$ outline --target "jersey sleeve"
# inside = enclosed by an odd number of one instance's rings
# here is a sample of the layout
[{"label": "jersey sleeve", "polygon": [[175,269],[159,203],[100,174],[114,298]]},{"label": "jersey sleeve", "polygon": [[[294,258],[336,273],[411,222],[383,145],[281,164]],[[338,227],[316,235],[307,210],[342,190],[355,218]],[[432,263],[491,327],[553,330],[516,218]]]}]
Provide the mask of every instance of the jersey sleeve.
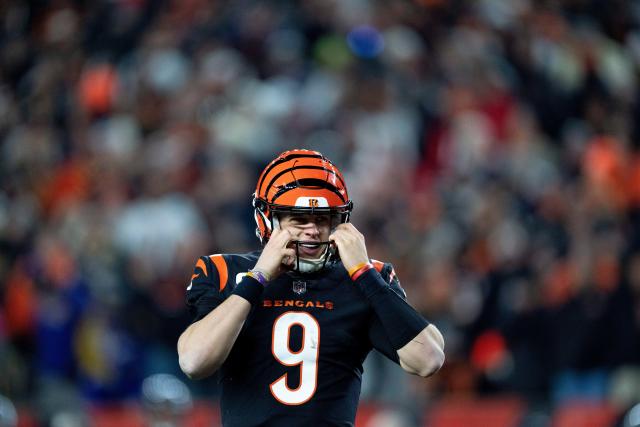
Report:
[{"label": "jersey sleeve", "polygon": [[223,255],[217,254],[218,255],[204,256],[200,257],[197,261],[188,287],[186,293],[186,304],[194,322],[200,320],[224,301],[228,295],[227,289],[228,273],[227,261]]},{"label": "jersey sleeve", "polygon": [[[374,312],[369,332],[369,338],[374,348],[391,360],[399,364],[399,358],[397,353],[387,335],[378,316]],[[374,267],[379,271],[382,277],[389,285],[394,292],[403,299],[406,300],[406,294],[400,283],[398,278],[391,264],[373,260]]]}]

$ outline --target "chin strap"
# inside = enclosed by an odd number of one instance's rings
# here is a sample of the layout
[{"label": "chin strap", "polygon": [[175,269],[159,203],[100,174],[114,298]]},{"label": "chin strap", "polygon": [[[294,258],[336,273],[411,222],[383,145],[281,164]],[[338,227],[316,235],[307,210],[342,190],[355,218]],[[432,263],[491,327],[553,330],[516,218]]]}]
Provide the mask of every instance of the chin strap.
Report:
[{"label": "chin strap", "polygon": [[310,273],[318,271],[325,267],[329,259],[332,255],[332,250],[331,252],[329,243],[322,243],[326,245],[325,249],[319,257],[314,259],[301,257],[299,254],[298,245],[305,242],[296,241],[296,270],[300,273]]}]

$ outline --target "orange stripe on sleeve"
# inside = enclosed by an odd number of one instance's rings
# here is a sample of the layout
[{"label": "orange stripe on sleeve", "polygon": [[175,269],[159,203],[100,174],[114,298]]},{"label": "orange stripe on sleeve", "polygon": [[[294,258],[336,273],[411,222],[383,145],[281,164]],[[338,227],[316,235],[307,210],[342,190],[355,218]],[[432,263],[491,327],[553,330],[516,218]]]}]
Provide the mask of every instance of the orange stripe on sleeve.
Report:
[{"label": "orange stripe on sleeve", "polygon": [[[381,273],[383,269],[385,264],[383,262],[376,260],[372,259],[371,261],[374,266],[375,269],[380,273]],[[392,267],[388,280],[390,284],[394,279],[396,275],[395,271]]]},{"label": "orange stripe on sleeve", "polygon": [[200,268],[203,272],[205,276],[209,276],[208,275],[205,263],[204,262],[202,259],[198,259],[197,263],[196,264],[196,268]]},{"label": "orange stripe on sleeve", "polygon": [[380,261],[371,259],[371,261],[374,266],[374,267],[380,274],[384,267],[384,263]]},{"label": "orange stripe on sleeve", "polygon": [[211,261],[214,263],[218,271],[219,276],[220,290],[221,291],[226,287],[228,276],[228,270],[226,262],[223,256],[219,254],[215,254],[210,256]]}]

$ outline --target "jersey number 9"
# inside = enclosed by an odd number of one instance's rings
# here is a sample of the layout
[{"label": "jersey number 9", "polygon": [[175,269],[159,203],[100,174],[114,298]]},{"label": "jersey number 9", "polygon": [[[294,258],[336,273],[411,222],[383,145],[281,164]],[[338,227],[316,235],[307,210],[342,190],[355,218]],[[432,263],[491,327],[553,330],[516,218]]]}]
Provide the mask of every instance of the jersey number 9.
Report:
[{"label": "jersey number 9", "polygon": [[[277,361],[286,366],[299,366],[300,372],[300,381],[298,386],[292,390],[287,384],[287,372],[270,385],[271,394],[281,403],[289,405],[300,405],[306,403],[315,394],[317,383],[318,358],[320,341],[320,327],[316,319],[307,312],[286,312],[279,316],[274,322],[272,334],[272,352]],[[302,346],[297,352],[290,349],[290,330],[295,325],[299,325],[302,329]]]}]

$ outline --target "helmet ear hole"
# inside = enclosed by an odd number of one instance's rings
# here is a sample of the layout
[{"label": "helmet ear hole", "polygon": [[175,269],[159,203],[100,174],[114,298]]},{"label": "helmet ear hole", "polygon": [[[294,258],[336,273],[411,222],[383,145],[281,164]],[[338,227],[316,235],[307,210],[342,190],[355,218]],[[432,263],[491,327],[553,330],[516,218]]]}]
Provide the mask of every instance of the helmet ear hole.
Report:
[{"label": "helmet ear hole", "polygon": [[254,218],[257,226],[256,229],[256,235],[260,240],[263,245],[269,238],[272,230],[270,216],[267,204],[261,199],[256,197],[255,192],[252,199],[252,204],[254,208]]},{"label": "helmet ear hole", "polygon": [[264,213],[267,209],[267,205],[265,201],[257,197],[255,193],[253,195],[252,203],[253,207],[259,210]]}]

